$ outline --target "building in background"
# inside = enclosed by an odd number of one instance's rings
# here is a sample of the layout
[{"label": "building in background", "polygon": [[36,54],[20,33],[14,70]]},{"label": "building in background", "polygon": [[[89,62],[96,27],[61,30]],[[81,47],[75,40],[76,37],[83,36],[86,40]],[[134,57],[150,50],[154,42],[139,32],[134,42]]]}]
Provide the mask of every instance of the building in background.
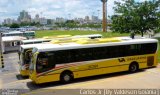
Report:
[{"label": "building in background", "polygon": [[99,21],[98,16],[96,16],[92,15],[91,20],[92,23],[98,23]]},{"label": "building in background", "polygon": [[90,21],[90,20],[89,16],[85,16],[84,21],[86,22],[84,23],[89,23]]},{"label": "building in background", "polygon": [[24,9],[21,13],[20,11],[20,16],[18,17],[18,21],[19,23],[24,22],[31,22],[31,15],[28,14],[28,11],[27,13]]},{"label": "building in background", "polygon": [[62,23],[66,21],[65,19],[61,17],[57,17],[56,20],[57,23]]},{"label": "building in background", "polygon": [[43,25],[47,25],[47,19],[45,17],[41,17],[43,18],[40,18],[40,24]]},{"label": "building in background", "polygon": [[6,25],[10,25],[17,22],[13,19],[9,18],[5,19],[4,18],[3,25],[8,24]]},{"label": "building in background", "polygon": [[40,20],[39,14],[36,14],[34,20],[33,18],[33,22],[37,23],[41,21]]}]

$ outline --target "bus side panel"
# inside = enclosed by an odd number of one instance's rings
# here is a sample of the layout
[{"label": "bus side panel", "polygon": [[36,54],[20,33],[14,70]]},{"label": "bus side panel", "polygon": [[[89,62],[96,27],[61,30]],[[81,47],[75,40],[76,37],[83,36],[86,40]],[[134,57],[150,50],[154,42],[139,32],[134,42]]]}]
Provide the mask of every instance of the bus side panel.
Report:
[{"label": "bus side panel", "polygon": [[[143,60],[143,59],[137,61],[139,65],[139,69],[148,68],[149,67],[153,67],[158,65],[158,61],[157,54],[148,54],[150,55],[145,55],[146,57],[147,58]],[[152,65],[149,65],[150,64]]]},{"label": "bus side panel", "polygon": [[43,83],[55,81],[59,81],[60,79],[60,74],[46,74],[48,75],[43,75],[38,77],[35,82],[38,84]]},{"label": "bus side panel", "polygon": [[97,75],[106,74],[117,72],[126,71],[128,70],[128,65],[124,65],[122,66],[111,67],[105,68],[97,69],[82,71],[74,72],[75,78],[77,78],[91,76]]},{"label": "bus side panel", "polygon": [[[77,69],[70,68],[70,70],[74,71],[74,78],[78,78],[83,77],[97,75],[111,73],[124,71],[128,71],[129,70],[129,66],[131,63],[136,61],[138,63],[139,67],[139,69],[140,69],[156,66],[157,64],[157,55],[153,54],[148,54],[150,55],[133,56],[121,58],[110,59],[108,60],[98,62],[86,63],[86,64],[75,67]],[[149,57],[153,57],[154,58],[154,62],[152,63],[155,63],[151,66],[148,66],[147,61]],[[93,67],[93,68],[90,69],[90,67]],[[120,60],[122,61],[119,61]],[[95,69],[94,67],[95,66]]]},{"label": "bus side panel", "polygon": [[127,71],[128,69],[128,64],[126,62],[122,63],[119,63],[118,59],[116,58],[114,59],[113,59],[97,62],[87,63],[85,64],[84,62],[84,65],[76,67],[78,69],[76,70],[75,68],[74,73],[74,78],[78,78],[83,77],[97,75],[111,73],[123,71]]},{"label": "bus side panel", "polygon": [[[47,82],[58,81],[60,80],[60,75],[63,71],[68,70],[69,70],[74,73],[74,78],[79,78],[84,77],[97,75],[111,73],[124,71],[128,71],[129,69],[129,65],[133,62],[135,61],[138,62],[139,66],[140,69],[150,67],[148,66],[147,65],[147,58],[150,57],[154,57],[154,64],[153,66],[157,64],[155,60],[157,55],[153,54],[148,55],[134,56],[133,56],[118,58],[107,59],[87,61],[75,63],[75,65],[71,66],[70,65],[66,68],[64,68],[54,71],[54,70],[49,73],[43,74],[42,73],[39,77],[38,75],[35,82],[38,84]],[[74,64],[73,62],[72,64]]]},{"label": "bus side panel", "polygon": [[156,53],[154,57],[154,66],[157,66],[158,64],[158,55],[160,54]]}]

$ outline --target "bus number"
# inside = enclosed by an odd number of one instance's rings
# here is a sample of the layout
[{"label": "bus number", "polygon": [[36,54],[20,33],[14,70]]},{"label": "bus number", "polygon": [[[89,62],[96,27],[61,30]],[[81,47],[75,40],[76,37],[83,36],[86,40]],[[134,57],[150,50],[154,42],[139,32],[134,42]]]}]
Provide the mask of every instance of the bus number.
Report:
[{"label": "bus number", "polygon": [[94,69],[98,68],[98,67],[97,63],[96,65],[90,65],[89,64],[88,69]]}]

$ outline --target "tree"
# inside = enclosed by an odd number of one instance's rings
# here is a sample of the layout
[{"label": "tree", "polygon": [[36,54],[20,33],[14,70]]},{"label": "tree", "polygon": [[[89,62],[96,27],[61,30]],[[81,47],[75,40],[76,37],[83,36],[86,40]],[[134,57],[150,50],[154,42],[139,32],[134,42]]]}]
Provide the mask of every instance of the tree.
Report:
[{"label": "tree", "polygon": [[116,7],[114,7],[115,12],[119,14],[117,15],[113,15],[111,18],[113,22],[112,23],[112,30],[114,31],[125,32],[129,32],[133,31],[136,32],[140,32],[143,38],[144,31],[145,32],[151,30],[156,30],[160,27],[159,24],[160,15],[158,15],[160,11],[158,8],[160,6],[160,2],[159,0],[155,0],[142,2],[136,2],[133,0],[122,0],[123,2],[124,3],[119,2],[115,2]]},{"label": "tree", "polygon": [[57,27],[58,29],[58,27],[61,28],[66,26],[64,22],[56,22],[55,24]]},{"label": "tree", "polygon": [[31,23],[29,22],[22,22],[21,21],[20,26],[30,26]]},{"label": "tree", "polygon": [[65,23],[65,25],[69,28],[73,28],[77,27],[78,22],[77,22],[73,20],[67,20]]},{"label": "tree", "polygon": [[19,28],[20,27],[19,24],[15,23],[14,23],[12,24],[11,24],[10,28]]}]

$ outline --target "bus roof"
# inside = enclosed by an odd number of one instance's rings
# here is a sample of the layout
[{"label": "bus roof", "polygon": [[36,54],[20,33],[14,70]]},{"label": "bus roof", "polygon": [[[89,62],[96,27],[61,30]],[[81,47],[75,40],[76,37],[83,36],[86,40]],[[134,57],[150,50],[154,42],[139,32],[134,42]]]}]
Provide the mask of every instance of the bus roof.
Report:
[{"label": "bus roof", "polygon": [[46,41],[52,41],[49,39],[31,39],[29,40],[24,40],[20,41],[23,43],[36,42],[43,41],[41,42]]},{"label": "bus roof", "polygon": [[35,33],[35,31],[24,31],[24,33]]},{"label": "bus roof", "polygon": [[49,43],[45,43],[46,44],[44,45],[44,43],[38,43],[40,44],[33,44],[21,45],[20,46],[19,50],[23,52],[23,50],[28,49],[30,49],[36,47],[44,46],[47,45],[47,47]]},{"label": "bus roof", "polygon": [[36,48],[38,52],[53,51],[61,50],[74,49],[83,48],[96,47],[107,46],[122,45],[134,44],[143,43],[152,43],[156,42],[157,44],[158,40],[154,39],[132,39],[130,40],[123,40],[118,42],[114,42],[100,43],[85,44],[72,43],[58,44],[46,44],[42,46],[38,46],[34,47]]},{"label": "bus roof", "polygon": [[5,36],[3,37],[2,38],[3,43],[4,42],[17,41],[25,40],[26,38],[27,37],[15,36]]},{"label": "bus roof", "polygon": [[16,33],[20,34],[23,34],[23,32],[17,31],[9,31],[11,32],[3,33],[4,34],[18,34]]},{"label": "bus roof", "polygon": [[[38,44],[30,44],[24,45],[20,45],[21,48],[25,49],[32,48],[38,46],[43,46],[44,44],[45,43],[40,43]],[[45,45],[47,45],[46,43]]]},{"label": "bus roof", "polygon": [[89,35],[76,35],[71,37],[74,38],[85,38],[98,37],[102,37],[102,35],[100,34],[91,34]]}]

